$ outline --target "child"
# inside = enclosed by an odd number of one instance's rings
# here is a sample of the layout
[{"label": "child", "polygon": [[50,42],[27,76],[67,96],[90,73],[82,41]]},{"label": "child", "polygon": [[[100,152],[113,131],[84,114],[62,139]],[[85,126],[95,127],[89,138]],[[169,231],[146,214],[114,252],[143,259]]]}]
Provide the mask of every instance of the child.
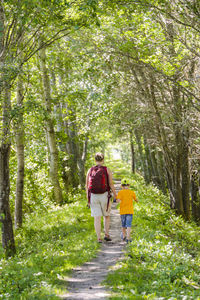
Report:
[{"label": "child", "polygon": [[121,236],[122,240],[127,242],[127,243],[131,242],[130,235],[131,231],[131,227],[134,210],[133,209],[133,200],[137,202],[139,202],[138,201],[136,197],[135,192],[129,189],[130,185],[130,184],[128,179],[122,179],[121,184],[122,188],[123,189],[118,192],[116,201],[119,202],[120,202],[120,213],[122,225],[122,231]]}]

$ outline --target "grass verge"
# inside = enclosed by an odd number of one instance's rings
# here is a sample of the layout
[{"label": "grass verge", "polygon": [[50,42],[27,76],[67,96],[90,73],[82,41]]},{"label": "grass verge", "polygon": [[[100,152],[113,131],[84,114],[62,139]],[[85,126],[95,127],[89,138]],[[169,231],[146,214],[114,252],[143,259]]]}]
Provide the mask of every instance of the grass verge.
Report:
[{"label": "grass verge", "polygon": [[99,246],[96,242],[96,238],[93,225],[93,220],[90,216],[90,210],[86,208],[86,200],[84,194],[77,194],[75,202],[60,208],[56,207],[52,210],[39,215],[31,215],[26,220],[24,227],[16,233],[17,255],[13,258],[7,260],[3,258],[2,252],[0,252],[0,299],[24,300],[53,299],[60,299],[55,295],[62,294],[62,290],[66,292],[66,284],[64,277],[68,275],[73,268],[84,263],[94,257],[98,250]]},{"label": "grass verge", "polygon": [[140,202],[135,205],[135,211],[132,228],[132,243],[127,246],[127,250],[123,262],[119,264],[116,270],[111,271],[105,282],[107,286],[111,287],[113,292],[110,299],[153,299],[160,300],[164,299],[177,300],[196,300],[200,298],[200,229],[196,224],[185,222],[182,218],[175,215],[164,203],[168,202],[168,199],[164,196],[153,185],[145,186],[143,179],[138,176],[132,176],[132,185]]}]

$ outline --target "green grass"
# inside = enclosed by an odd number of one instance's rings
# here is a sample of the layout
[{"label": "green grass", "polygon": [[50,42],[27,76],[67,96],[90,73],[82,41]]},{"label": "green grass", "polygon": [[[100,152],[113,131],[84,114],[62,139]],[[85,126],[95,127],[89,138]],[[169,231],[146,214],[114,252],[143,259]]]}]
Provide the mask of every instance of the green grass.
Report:
[{"label": "green grass", "polygon": [[169,200],[164,196],[153,186],[145,186],[142,178],[136,175],[132,177],[133,186],[139,201],[135,206],[135,213],[133,221],[132,242],[127,248],[125,259],[118,266],[117,270],[110,273],[105,283],[112,288],[113,293],[110,299],[168,299],[173,300],[177,299],[188,300],[200,299],[200,231],[198,226],[192,223],[185,222],[182,218],[177,216],[162,203]]},{"label": "green grass", "polygon": [[66,284],[63,278],[68,275],[73,268],[84,263],[96,255],[99,246],[96,242],[96,236],[94,231],[93,220],[90,215],[90,210],[86,208],[86,202],[85,195],[78,194],[75,202],[60,208],[56,207],[51,211],[38,215],[31,215],[26,220],[24,227],[16,233],[17,255],[13,258],[7,260],[3,258],[3,254],[1,251],[0,270],[0,299],[22,300],[27,299],[31,300],[35,299],[60,299],[55,295],[62,294],[62,291],[66,292]]},{"label": "green grass", "polygon": [[[113,289],[111,299],[148,299],[161,300],[166,299],[175,300],[195,300],[200,299],[200,232],[198,225],[186,222],[172,213],[164,203],[168,203],[169,199],[151,185],[145,186],[143,178],[138,175],[131,176],[127,167],[118,161],[106,163],[113,172],[116,179],[127,177],[131,179],[131,186],[135,191],[139,201],[135,206],[135,212],[133,220],[132,242],[127,248],[124,260],[118,264],[106,279],[106,284]],[[35,300],[60,299],[57,295],[61,295],[67,288],[65,280],[73,268],[95,257],[100,245],[96,243],[96,236],[94,231],[93,220],[90,215],[90,210],[86,208],[85,194],[79,193],[73,196],[73,202],[61,208],[56,207],[52,209],[26,216],[26,221],[23,228],[15,233],[17,248],[17,254],[14,258],[4,259],[2,249],[0,249],[0,299],[25,300]]]}]

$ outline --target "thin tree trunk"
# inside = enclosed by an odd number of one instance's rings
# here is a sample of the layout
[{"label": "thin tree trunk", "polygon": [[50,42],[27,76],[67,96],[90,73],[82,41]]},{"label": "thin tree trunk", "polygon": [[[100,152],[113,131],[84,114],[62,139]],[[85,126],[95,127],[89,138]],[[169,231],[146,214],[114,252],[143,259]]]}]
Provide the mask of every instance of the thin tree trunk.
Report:
[{"label": "thin tree trunk", "polygon": [[200,172],[196,171],[194,171],[192,172],[191,181],[191,190],[192,208],[192,215],[195,221],[200,224],[200,193],[199,189],[200,183]]},{"label": "thin tree trunk", "polygon": [[163,156],[163,155],[161,151],[157,151],[157,155],[158,159],[157,158],[158,163],[157,168],[158,176],[160,180],[160,187],[163,193],[165,194],[167,193],[166,184],[166,172],[164,167]]},{"label": "thin tree trunk", "polygon": [[[153,177],[153,166],[150,154],[150,151],[146,136],[145,135],[144,133],[143,136],[144,143],[146,158],[147,166],[148,174],[149,182],[152,181]],[[155,184],[157,183],[155,182],[154,182]]]},{"label": "thin tree trunk", "polygon": [[[181,159],[179,155],[172,153],[169,149],[163,123],[157,103],[154,88],[154,80],[152,76],[152,81],[150,86],[151,94],[151,102],[153,107],[155,111],[156,121],[156,125],[159,139],[162,146],[165,164],[167,179],[168,188],[170,193],[170,197],[171,207],[172,208],[176,209],[179,214],[183,214],[183,204],[182,200],[180,176],[181,168]],[[179,143],[177,139],[176,143],[176,148]],[[179,138],[179,135],[177,133],[176,138]],[[173,162],[174,160],[175,164]]]},{"label": "thin tree trunk", "polygon": [[[60,152],[63,153],[64,151],[64,157],[61,153],[60,158],[60,159],[62,178],[64,184],[65,192],[68,193],[69,191],[69,184],[70,186],[69,179],[69,173],[68,168],[69,170],[68,160],[66,159],[67,155],[68,155],[64,138],[60,139],[60,141],[58,147]],[[56,107],[56,114],[57,126],[57,130],[59,134],[59,136],[63,136],[64,132],[64,125],[62,111],[62,105],[60,102]]]},{"label": "thin tree trunk", "polygon": [[181,130],[182,131],[181,125],[182,127],[182,107],[180,97],[180,91],[178,87],[176,86],[176,82],[178,78],[178,75],[174,75],[174,79],[175,81],[173,84],[173,90],[172,88],[173,93],[172,97],[174,106],[174,123],[175,143],[176,150],[175,163],[175,190],[176,196],[175,194],[176,203],[175,207],[177,211],[180,215],[184,216],[183,197],[182,192],[182,175],[183,159],[182,142],[183,142]]},{"label": "thin tree trunk", "polygon": [[[177,83],[178,80],[180,80],[180,71],[178,67],[173,77],[172,90],[173,112],[174,118],[174,122],[175,148],[176,149],[175,162],[175,206],[177,213],[183,216],[185,215],[184,212],[183,198],[182,189],[182,175],[183,161],[182,136],[182,132],[181,134],[183,124],[182,119],[182,103],[180,95],[180,89]],[[174,26],[173,22],[166,22],[166,38],[169,42],[169,54],[172,59],[177,57],[174,40],[175,35]]]},{"label": "thin tree trunk", "polygon": [[190,220],[191,215],[190,208],[189,189],[190,189],[189,162],[189,150],[188,146],[189,134],[188,129],[186,133],[185,131],[185,135],[182,131],[182,194],[184,213],[187,220]]},{"label": "thin tree trunk", "polygon": [[145,159],[142,146],[141,135],[140,135],[138,130],[136,128],[134,132],[135,134],[136,140],[138,147],[140,158],[140,159],[142,166],[144,177],[145,180],[148,184],[149,182],[148,173]]},{"label": "thin tree trunk", "polygon": [[66,113],[70,112],[68,116],[69,118],[68,122],[66,119],[64,122],[65,128],[65,132],[67,135],[68,139],[66,145],[66,149],[69,156],[68,162],[69,170],[69,180],[70,184],[74,187],[77,187],[79,183],[78,172],[78,147],[77,142],[78,144],[78,139],[76,131],[76,117],[74,109],[70,104],[66,104]]},{"label": "thin tree trunk", "polygon": [[[10,138],[10,121],[9,114],[11,107],[11,99],[10,86],[4,80],[5,75],[0,69],[0,103],[2,103],[2,109],[3,115],[2,122],[0,119],[0,128],[2,129],[0,137],[0,221],[2,224],[2,245],[5,251],[6,257],[14,255],[16,251],[14,237],[12,221],[10,210],[9,198],[10,194],[10,184],[9,167],[10,149],[11,145]],[[0,3],[0,62],[1,66],[5,64],[4,41],[5,19],[2,1]]]},{"label": "thin tree trunk", "polygon": [[79,179],[81,187],[84,188],[85,186],[85,178],[86,180],[85,171],[85,165],[87,153],[88,141],[88,135],[86,135],[85,138],[83,146],[83,152],[81,157],[80,157],[78,161],[79,171]]},{"label": "thin tree trunk", "polygon": [[17,104],[19,109],[18,114],[17,122],[15,132],[16,145],[17,153],[17,177],[16,188],[15,209],[15,228],[21,227],[22,225],[22,221],[23,215],[22,210],[23,204],[24,182],[24,136],[23,115],[23,83],[21,75],[18,76],[17,89]]},{"label": "thin tree trunk", "polygon": [[[85,181],[86,177],[85,170],[86,157],[87,159],[88,145],[89,137],[88,133],[86,133],[84,141],[83,146],[82,154],[80,155],[78,163],[79,167],[79,178],[82,189],[83,188],[85,187]],[[90,128],[91,122],[90,114],[91,114],[92,107],[92,103],[90,103],[89,106],[89,111],[88,115],[89,115],[87,122],[87,128]],[[80,153],[80,150],[79,151]]]},{"label": "thin tree trunk", "polygon": [[15,244],[13,230],[12,220],[10,210],[9,200],[10,192],[10,182],[9,167],[10,149],[11,145],[10,140],[10,123],[9,114],[11,107],[11,98],[10,87],[5,86],[5,93],[1,93],[0,96],[3,97],[3,129],[1,138],[0,151],[0,219],[2,223],[2,244],[5,251],[6,256],[10,256],[14,255],[16,251],[15,248]]},{"label": "thin tree trunk", "polygon": [[45,104],[48,115],[46,122],[47,136],[48,143],[50,154],[50,176],[53,187],[55,202],[59,204],[63,203],[63,199],[62,192],[59,181],[58,168],[58,151],[57,147],[55,134],[53,121],[52,118],[51,98],[50,89],[50,85],[48,71],[46,65],[46,53],[44,48],[40,50],[40,62],[42,74],[42,78]]},{"label": "thin tree trunk", "polygon": [[130,141],[131,157],[131,167],[132,173],[135,173],[135,153],[134,146],[133,137],[133,133],[131,129],[130,132]]},{"label": "thin tree trunk", "polygon": [[159,174],[158,167],[158,160],[156,156],[156,149],[151,146],[149,152],[150,152],[150,156],[152,167],[152,179],[155,184],[160,188],[160,178],[161,174]]},{"label": "thin tree trunk", "polygon": [[[66,158],[68,155],[66,147],[66,137],[64,137],[65,126],[64,123],[64,117],[62,113],[63,104],[62,101],[57,100],[59,101],[58,102],[54,107],[54,113],[55,115],[57,128],[56,129],[58,133],[59,139],[59,141],[58,148],[61,154],[60,156],[61,174],[64,185],[65,191],[67,194],[69,191],[69,184],[70,186],[69,179],[69,173],[68,169],[69,169],[68,161]],[[59,93],[63,93],[62,77],[60,74],[58,82],[58,87],[56,80],[55,73],[51,72],[51,76],[53,84],[54,91],[55,92],[59,100]],[[62,69],[62,65],[60,65],[60,69]]]}]

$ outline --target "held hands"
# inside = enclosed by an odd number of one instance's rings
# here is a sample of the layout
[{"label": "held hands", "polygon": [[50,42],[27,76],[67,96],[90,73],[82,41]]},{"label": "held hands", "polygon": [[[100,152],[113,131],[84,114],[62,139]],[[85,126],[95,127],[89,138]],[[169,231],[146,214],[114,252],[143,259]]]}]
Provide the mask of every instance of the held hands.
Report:
[{"label": "held hands", "polygon": [[120,202],[120,200],[116,198],[114,198],[113,202],[118,203]]}]

